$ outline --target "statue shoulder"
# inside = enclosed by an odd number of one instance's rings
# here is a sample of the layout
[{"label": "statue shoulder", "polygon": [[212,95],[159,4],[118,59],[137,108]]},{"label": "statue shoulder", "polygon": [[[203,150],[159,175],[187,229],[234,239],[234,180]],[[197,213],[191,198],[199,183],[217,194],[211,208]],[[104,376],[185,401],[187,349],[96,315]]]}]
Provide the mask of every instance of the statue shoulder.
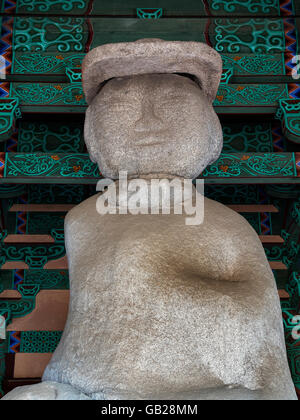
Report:
[{"label": "statue shoulder", "polygon": [[67,214],[65,218],[65,229],[69,230],[73,228],[77,229],[79,225],[84,224],[90,224],[95,222],[95,218],[99,218],[101,216],[97,212],[96,207],[96,203],[98,198],[101,193],[100,194],[96,194],[90,197],[79,204],[70,210]]},{"label": "statue shoulder", "polygon": [[209,243],[213,244],[216,261],[219,257],[226,262],[225,266],[228,268],[227,275],[231,280],[252,279],[259,273],[259,278],[262,279],[273,287],[274,279],[266,255],[262,242],[258,234],[246,219],[237,212],[222,204],[214,201],[206,199],[205,210],[205,233],[206,237],[211,238]]},{"label": "statue shoulder", "polygon": [[215,231],[219,231],[225,240],[226,238],[231,241],[237,241],[241,245],[248,247],[246,248],[261,246],[261,243],[258,234],[248,221],[240,214],[236,211],[223,204],[213,200],[205,198],[204,208],[205,210],[205,222],[209,228],[213,226]]}]

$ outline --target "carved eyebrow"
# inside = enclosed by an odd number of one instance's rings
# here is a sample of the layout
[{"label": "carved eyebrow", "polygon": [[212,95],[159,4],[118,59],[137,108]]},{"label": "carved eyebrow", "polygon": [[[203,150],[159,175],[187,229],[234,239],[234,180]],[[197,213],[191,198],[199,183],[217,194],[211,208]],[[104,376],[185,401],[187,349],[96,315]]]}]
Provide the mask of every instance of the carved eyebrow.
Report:
[{"label": "carved eyebrow", "polygon": [[108,98],[103,98],[100,103],[99,106],[103,105],[106,106],[118,104],[132,104],[133,101],[128,99],[129,100],[125,100],[119,98],[121,97],[112,97],[112,96]]},{"label": "carved eyebrow", "polygon": [[[110,96],[106,97],[102,97],[100,106],[108,106],[118,104],[126,105],[130,105],[134,102],[135,103],[137,102],[136,98],[130,97],[124,97],[120,98],[120,96]],[[170,90],[170,91],[166,93],[163,97],[160,97],[158,101],[157,99],[157,104],[173,101],[185,101],[186,99],[190,99],[188,92],[183,92],[183,93],[179,95]],[[142,103],[144,102],[143,98],[140,102],[139,100],[138,103]]]},{"label": "carved eyebrow", "polygon": [[124,91],[121,90],[117,93],[101,95],[101,101],[106,102],[128,102],[132,100],[132,99],[136,99],[136,96],[132,95],[126,95],[125,96]]},{"label": "carved eyebrow", "polygon": [[172,101],[184,101],[189,98],[188,97],[187,95],[176,96],[170,95],[166,95],[165,97],[161,99],[158,103],[158,105],[162,103],[164,103]]}]

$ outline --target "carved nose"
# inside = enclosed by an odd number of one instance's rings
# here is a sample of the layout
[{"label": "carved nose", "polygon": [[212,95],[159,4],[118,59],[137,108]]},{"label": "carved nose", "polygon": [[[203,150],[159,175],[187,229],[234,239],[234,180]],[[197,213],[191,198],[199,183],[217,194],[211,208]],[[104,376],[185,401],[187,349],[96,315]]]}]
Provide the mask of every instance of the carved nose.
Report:
[{"label": "carved nose", "polygon": [[136,121],[135,126],[135,130],[138,132],[149,132],[149,131],[153,132],[161,130],[163,127],[163,122],[159,116],[155,114],[153,104],[147,101],[143,104],[142,109],[142,114],[141,118]]}]

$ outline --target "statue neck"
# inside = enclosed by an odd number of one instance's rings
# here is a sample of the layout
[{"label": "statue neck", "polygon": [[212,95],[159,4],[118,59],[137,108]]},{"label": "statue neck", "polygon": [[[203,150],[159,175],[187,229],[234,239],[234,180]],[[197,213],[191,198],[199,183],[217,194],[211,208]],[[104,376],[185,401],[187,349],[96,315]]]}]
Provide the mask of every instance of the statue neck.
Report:
[{"label": "statue neck", "polygon": [[157,174],[153,175],[141,176],[137,178],[132,176],[128,179],[124,179],[117,180],[114,184],[116,196],[116,201],[117,207],[135,206],[138,200],[140,208],[163,208],[168,207],[172,208],[176,205],[192,199],[195,194],[196,189],[192,184],[192,180],[186,180],[181,177],[169,176],[171,175],[165,176],[162,174]]},{"label": "statue neck", "polygon": [[177,179],[181,180],[183,183],[184,179],[185,178],[176,175],[159,173],[156,173],[152,174],[148,174],[142,175],[144,174],[136,175],[129,175],[128,178],[129,180],[134,179],[145,179],[146,181],[150,181],[153,179],[160,179],[158,180],[166,179],[170,180]]}]

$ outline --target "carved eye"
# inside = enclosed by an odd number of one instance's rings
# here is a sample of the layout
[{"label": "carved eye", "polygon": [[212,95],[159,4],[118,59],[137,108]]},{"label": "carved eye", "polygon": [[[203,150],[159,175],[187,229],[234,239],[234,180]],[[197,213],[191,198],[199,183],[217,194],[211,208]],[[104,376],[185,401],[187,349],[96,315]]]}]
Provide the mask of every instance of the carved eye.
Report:
[{"label": "carved eye", "polygon": [[127,101],[110,101],[112,102],[105,103],[100,105],[100,108],[108,109],[109,111],[114,110],[123,110],[121,111],[128,110],[136,110],[137,108],[135,104],[131,102]]},{"label": "carved eye", "polygon": [[162,108],[163,109],[172,108],[172,106],[177,105],[183,106],[186,104],[191,102],[191,98],[189,97],[175,96],[177,97],[169,97],[163,100],[156,104],[156,107]]}]

